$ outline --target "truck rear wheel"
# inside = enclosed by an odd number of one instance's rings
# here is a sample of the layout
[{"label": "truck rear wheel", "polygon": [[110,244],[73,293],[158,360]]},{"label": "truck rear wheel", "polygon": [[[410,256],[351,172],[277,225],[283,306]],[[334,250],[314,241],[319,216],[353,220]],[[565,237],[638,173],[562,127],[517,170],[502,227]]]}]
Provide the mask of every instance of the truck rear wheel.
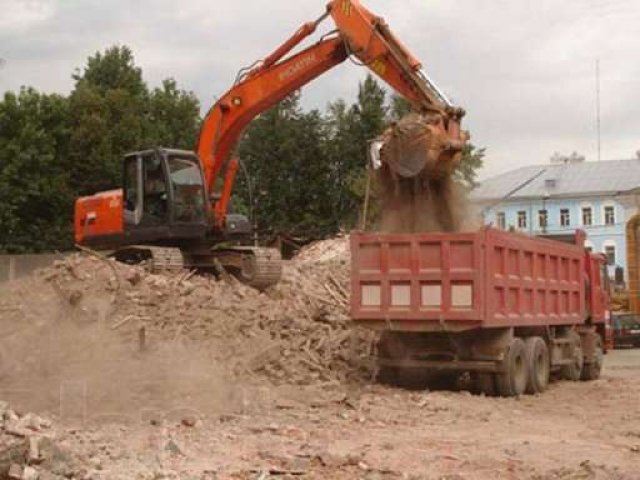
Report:
[{"label": "truck rear wheel", "polygon": [[547,346],[544,340],[540,337],[528,337],[525,342],[525,354],[528,373],[528,379],[526,392],[530,394],[542,393],[547,389],[549,382],[550,371],[549,354]]},{"label": "truck rear wheel", "polygon": [[599,379],[603,365],[604,351],[602,341],[600,335],[596,334],[595,347],[592,358],[589,363],[585,363],[582,370],[581,379],[587,381]]},{"label": "truck rear wheel", "polygon": [[584,362],[584,355],[580,336],[575,332],[570,332],[569,335],[571,354],[571,363],[562,367],[560,371],[562,378],[572,381],[578,381],[581,379]]},{"label": "truck rear wheel", "polygon": [[503,363],[504,372],[496,374],[495,380],[498,393],[502,396],[509,397],[522,395],[527,387],[528,375],[527,362],[524,342],[520,338],[514,337],[511,342],[507,350]]}]

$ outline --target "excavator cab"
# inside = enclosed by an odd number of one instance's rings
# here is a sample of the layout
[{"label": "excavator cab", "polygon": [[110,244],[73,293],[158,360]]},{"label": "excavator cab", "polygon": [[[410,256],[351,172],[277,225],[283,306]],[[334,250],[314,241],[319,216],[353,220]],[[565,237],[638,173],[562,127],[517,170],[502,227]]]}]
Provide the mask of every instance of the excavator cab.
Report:
[{"label": "excavator cab", "polygon": [[127,242],[138,243],[162,240],[169,244],[176,240],[200,239],[206,236],[208,228],[208,204],[202,169],[199,160],[193,152],[165,149],[154,149],[129,154],[124,157],[123,209],[124,231]]}]

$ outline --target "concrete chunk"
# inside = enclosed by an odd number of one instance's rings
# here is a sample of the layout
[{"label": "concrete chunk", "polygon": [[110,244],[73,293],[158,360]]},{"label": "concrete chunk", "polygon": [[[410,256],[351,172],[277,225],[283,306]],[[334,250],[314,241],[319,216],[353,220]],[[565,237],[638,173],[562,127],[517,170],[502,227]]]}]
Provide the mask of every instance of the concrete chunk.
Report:
[{"label": "concrete chunk", "polygon": [[13,463],[9,468],[7,475],[9,479],[21,480],[22,479],[23,469],[19,464]]},{"label": "concrete chunk", "polygon": [[27,466],[23,469],[21,480],[38,480],[39,478],[39,472],[35,469],[33,467]]},{"label": "concrete chunk", "polygon": [[40,438],[34,436],[29,438],[29,445],[28,462],[33,464],[34,463],[38,463],[41,461],[39,444],[40,446]]}]

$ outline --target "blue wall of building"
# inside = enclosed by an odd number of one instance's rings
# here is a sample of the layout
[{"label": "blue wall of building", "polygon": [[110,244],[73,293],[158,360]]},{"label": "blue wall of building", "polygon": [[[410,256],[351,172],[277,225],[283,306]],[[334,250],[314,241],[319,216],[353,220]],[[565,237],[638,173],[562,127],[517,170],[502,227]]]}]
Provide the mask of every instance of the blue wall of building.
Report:
[{"label": "blue wall of building", "polygon": [[[626,221],[624,208],[613,200],[606,198],[588,198],[560,199],[550,198],[546,200],[541,199],[523,200],[514,199],[491,207],[484,211],[485,222],[494,226],[498,226],[498,213],[504,212],[507,229],[512,227],[519,231],[535,235],[544,233],[544,229],[539,223],[538,214],[540,210],[548,210],[546,234],[572,234],[577,229],[584,229],[587,234],[587,246],[591,246],[594,251],[605,253],[605,246],[615,246],[615,265],[609,267],[610,275],[614,275],[616,265],[624,268],[626,275]],[[607,206],[614,206],[615,220],[614,225],[606,225],[604,211]],[[583,207],[592,207],[592,225],[583,225]],[[570,224],[562,227],[560,219],[562,209],[568,209],[570,216]],[[518,213],[522,211],[526,212],[527,222],[526,228],[518,228]]]}]

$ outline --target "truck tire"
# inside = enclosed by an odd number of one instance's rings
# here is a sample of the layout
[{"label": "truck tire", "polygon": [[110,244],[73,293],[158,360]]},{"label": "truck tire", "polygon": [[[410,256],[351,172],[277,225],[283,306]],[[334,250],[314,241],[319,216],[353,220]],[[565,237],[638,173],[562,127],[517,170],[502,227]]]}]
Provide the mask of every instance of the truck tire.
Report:
[{"label": "truck tire", "polygon": [[550,371],[549,351],[545,341],[540,337],[533,336],[526,339],[525,344],[525,351],[528,374],[528,379],[526,392],[530,394],[543,393],[547,388],[549,383]]},{"label": "truck tire", "polygon": [[572,353],[572,358],[573,362],[570,364],[562,366],[560,372],[563,379],[574,381],[580,381],[584,364],[584,357],[581,339],[579,335],[575,332],[570,332],[569,337],[571,341]]},{"label": "truck tire", "polygon": [[522,395],[526,390],[528,379],[528,372],[526,358],[525,345],[521,338],[514,337],[511,342],[507,350],[503,363],[504,371],[495,375],[495,380],[498,394],[505,397],[510,397]]},{"label": "truck tire", "polygon": [[600,376],[603,364],[604,358],[604,352],[602,340],[599,334],[595,341],[595,347],[593,357],[589,363],[585,363],[583,367],[581,375],[581,379],[585,381],[597,380]]}]

